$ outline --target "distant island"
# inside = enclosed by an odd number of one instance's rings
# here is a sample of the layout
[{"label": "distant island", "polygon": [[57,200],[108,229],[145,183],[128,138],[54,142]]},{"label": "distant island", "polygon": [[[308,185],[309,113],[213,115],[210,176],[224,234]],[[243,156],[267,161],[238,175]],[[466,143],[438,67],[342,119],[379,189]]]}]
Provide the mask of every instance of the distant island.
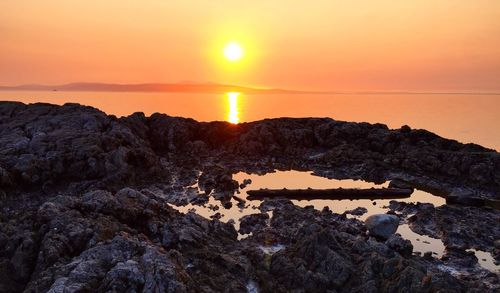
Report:
[{"label": "distant island", "polygon": [[78,91],[101,92],[166,92],[189,93],[211,93],[218,94],[230,92],[239,92],[247,94],[323,94],[327,95],[338,94],[359,94],[366,95],[375,94],[394,95],[398,94],[411,95],[436,94],[443,95],[460,95],[464,94],[485,95],[500,95],[500,92],[490,92],[466,91],[455,92],[445,91],[422,91],[400,90],[373,90],[351,91],[337,91],[329,90],[325,91],[305,90],[298,90],[275,88],[256,87],[214,83],[181,82],[179,83],[145,83],[129,84],[109,83],[87,82],[75,82],[60,85],[26,84],[10,86],[6,85],[0,85],[0,91]]},{"label": "distant island", "polygon": [[215,93],[242,92],[250,94],[264,93],[269,94],[300,94],[315,93],[317,92],[289,90],[273,88],[256,88],[243,86],[212,83],[151,83],[129,84],[99,83],[80,82],[58,85],[52,85],[30,84],[11,86],[0,86],[0,91],[94,91],[117,92],[175,92],[198,93]]}]

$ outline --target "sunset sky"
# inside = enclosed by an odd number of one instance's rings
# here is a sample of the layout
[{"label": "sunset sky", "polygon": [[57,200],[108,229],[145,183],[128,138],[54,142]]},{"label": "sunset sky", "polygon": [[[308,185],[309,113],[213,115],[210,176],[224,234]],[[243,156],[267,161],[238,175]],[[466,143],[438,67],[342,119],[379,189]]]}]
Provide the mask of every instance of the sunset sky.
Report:
[{"label": "sunset sky", "polygon": [[[312,90],[464,90],[493,91],[500,90],[500,0],[344,1],[250,1],[208,0],[204,1],[128,0],[15,0],[1,0],[0,5],[0,85],[32,83],[58,84],[79,81],[128,83],[185,81],[231,83],[243,85]],[[237,42],[244,50],[243,60],[233,64],[223,58],[223,47],[230,42]]]}]

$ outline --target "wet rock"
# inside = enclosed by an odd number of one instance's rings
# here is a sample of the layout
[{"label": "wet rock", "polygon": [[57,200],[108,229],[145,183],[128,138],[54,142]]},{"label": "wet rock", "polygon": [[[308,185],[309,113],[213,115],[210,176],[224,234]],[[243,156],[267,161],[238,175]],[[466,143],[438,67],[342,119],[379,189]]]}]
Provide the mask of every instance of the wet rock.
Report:
[{"label": "wet rock", "polygon": [[270,200],[266,200],[262,201],[259,207],[259,210],[263,212],[266,212],[271,211],[279,207],[282,207],[286,205],[293,205],[293,203],[288,199],[274,199]]},{"label": "wet rock", "polygon": [[218,167],[213,167],[211,168],[206,168],[202,173],[199,179],[198,183],[201,189],[205,191],[206,193],[210,193],[212,190],[221,194],[230,193],[231,196],[239,187],[238,182],[232,179],[232,175],[230,171],[226,169]]},{"label": "wet rock", "polygon": [[250,214],[252,215],[243,216],[240,220],[240,226],[239,233],[244,234],[248,234],[259,230],[262,229],[267,226],[267,222],[269,219],[269,215],[266,213],[261,213],[257,214]]},{"label": "wet rock", "polygon": [[410,203],[402,202],[394,200],[391,200],[388,207],[392,213],[398,214],[404,218],[408,217],[409,215],[414,214],[418,211],[422,210],[432,210],[435,206],[429,203],[419,203],[421,202],[414,203]]},{"label": "wet rock", "polygon": [[237,201],[237,207],[241,209],[244,209],[246,202],[245,200],[235,195],[234,194],[232,198]]},{"label": "wet rock", "polygon": [[430,251],[428,251],[423,254],[423,258],[427,260],[431,260],[433,259],[432,254],[432,252]]},{"label": "wet rock", "polygon": [[388,187],[391,188],[409,189],[413,190],[414,189],[412,185],[409,183],[403,180],[399,179],[394,179],[392,180],[391,180]]},{"label": "wet rock", "polygon": [[210,216],[211,220],[212,219],[220,220],[222,218],[222,214],[219,212],[215,213],[215,214]]},{"label": "wet rock", "polygon": [[197,194],[195,197],[190,200],[190,204],[191,203],[195,205],[203,205],[209,202],[209,197],[205,194]]},{"label": "wet rock", "polygon": [[215,211],[219,210],[219,206],[217,205],[215,205],[209,204],[208,207],[210,210]]},{"label": "wet rock", "polygon": [[473,267],[477,265],[478,260],[474,253],[465,251],[466,250],[456,249],[451,248],[446,250],[446,253],[442,256],[441,260],[447,262],[448,265],[452,265],[456,267],[464,267],[469,268]]},{"label": "wet rock", "polygon": [[357,216],[360,216],[366,213],[367,213],[368,210],[366,208],[362,207],[359,207],[355,208],[356,209],[346,211],[345,214],[349,214]]},{"label": "wet rock", "polygon": [[404,257],[410,257],[412,254],[413,250],[413,246],[410,240],[403,239],[400,234],[394,234],[389,237],[387,241],[385,242],[388,247],[402,255]]},{"label": "wet rock", "polygon": [[465,250],[471,248],[491,252],[495,259],[499,260],[500,256],[493,246],[496,239],[496,235],[500,235],[500,229],[497,224],[500,220],[500,213],[496,210],[488,208],[466,207],[460,206],[444,205],[436,208],[432,207],[421,208],[412,216],[408,220],[410,228],[417,233],[430,236],[434,238],[441,238],[447,249],[454,249]]},{"label": "wet rock", "polygon": [[391,235],[395,233],[399,225],[399,219],[397,216],[386,214],[379,214],[370,216],[365,220],[365,224],[370,234],[384,239],[388,239]]},{"label": "wet rock", "polygon": [[224,203],[222,204],[225,209],[230,209],[232,207],[232,203],[229,201],[224,201],[226,202],[222,202]]},{"label": "wet rock", "polygon": [[248,185],[252,183],[252,180],[250,179],[244,179],[242,183],[239,185],[240,189],[243,189]]},{"label": "wet rock", "polygon": [[471,192],[463,191],[455,191],[447,195],[446,200],[447,204],[456,204],[460,205],[471,206],[480,207],[485,205],[485,200],[476,196]]}]

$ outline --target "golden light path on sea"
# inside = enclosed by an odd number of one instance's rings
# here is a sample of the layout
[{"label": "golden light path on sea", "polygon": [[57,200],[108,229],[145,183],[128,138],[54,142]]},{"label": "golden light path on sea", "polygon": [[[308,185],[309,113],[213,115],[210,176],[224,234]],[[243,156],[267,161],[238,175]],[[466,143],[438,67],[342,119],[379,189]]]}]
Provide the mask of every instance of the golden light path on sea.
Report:
[{"label": "golden light path on sea", "polygon": [[240,121],[238,105],[238,100],[240,93],[236,92],[229,92],[228,94],[227,92],[228,104],[228,114],[227,121],[231,123],[236,124]]}]

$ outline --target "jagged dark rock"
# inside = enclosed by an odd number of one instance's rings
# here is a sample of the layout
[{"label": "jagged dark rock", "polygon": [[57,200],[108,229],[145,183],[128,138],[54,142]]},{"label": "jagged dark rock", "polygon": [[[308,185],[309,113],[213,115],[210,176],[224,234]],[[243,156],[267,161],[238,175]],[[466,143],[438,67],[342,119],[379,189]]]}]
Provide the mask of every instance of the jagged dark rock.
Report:
[{"label": "jagged dark rock", "polygon": [[344,213],[349,214],[357,216],[360,216],[366,213],[367,213],[367,209],[363,207],[358,207],[352,210],[349,210]]},{"label": "jagged dark rock", "polygon": [[253,214],[245,216],[240,219],[240,228],[239,232],[243,234],[248,234],[255,231],[259,230],[265,227],[267,222],[269,219],[269,215],[265,213],[260,213],[258,214]]},{"label": "jagged dark rock", "polygon": [[410,257],[413,251],[413,246],[410,241],[402,238],[400,234],[394,234],[390,236],[386,242],[386,245],[395,251],[396,251],[405,257]]},{"label": "jagged dark rock", "polygon": [[500,232],[500,228],[498,224],[500,221],[500,211],[489,208],[464,207],[444,205],[436,208],[432,207],[420,209],[412,216],[408,220],[411,229],[420,234],[424,234],[437,238],[442,238],[443,242],[448,249],[457,249],[464,250],[472,248],[490,252],[497,261],[500,261],[500,252],[495,246],[494,242],[499,238]]},{"label": "jagged dark rock", "polygon": [[272,157],[276,166],[284,165],[313,169],[356,166],[364,177],[389,176],[389,172],[402,172],[412,175],[417,184],[425,183],[425,178],[430,177],[443,182],[443,189],[449,189],[451,184],[467,185],[482,191],[482,196],[498,198],[497,191],[500,187],[500,157],[497,152],[472,144],[461,144],[455,141],[442,138],[424,130],[389,130],[385,125],[377,124],[342,122],[327,118],[273,119],[235,125],[222,122],[201,123],[193,120],[158,114],[147,117],[140,113],[119,119],[105,114],[94,108],[71,104],[60,106],[39,103],[30,105],[14,102],[1,102],[0,107],[0,171],[2,187],[15,186],[46,186],[59,185],[63,182],[99,181],[104,182],[106,186],[141,183],[169,179],[170,163],[182,161],[184,165],[199,165],[206,158],[215,158],[224,163],[223,169],[242,161],[250,169],[256,162],[256,155],[263,162]]},{"label": "jagged dark rock", "polygon": [[[205,218],[193,212],[182,214],[169,205],[204,204],[212,197],[222,201],[227,208],[234,193],[241,188],[231,175],[239,171],[264,173],[277,169],[313,170],[317,174],[332,178],[352,178],[378,182],[398,178],[415,187],[437,189],[444,194],[463,189],[472,190],[474,197],[499,200],[500,178],[500,158],[497,152],[472,144],[465,145],[427,132],[404,127],[393,131],[381,124],[340,122],[329,118],[271,119],[235,125],[223,122],[202,122],[159,114],[147,117],[140,112],[120,119],[93,108],[72,104],[60,106],[39,103],[30,105],[12,102],[0,102],[0,292],[55,292],[72,291],[95,292],[246,292],[249,287],[256,287],[262,292],[287,292],[295,290],[307,292],[404,291],[494,292],[499,290],[499,276],[476,267],[477,261],[463,251],[470,247],[492,252],[498,260],[498,210],[485,207],[416,205],[390,204],[399,214],[415,214],[407,220],[415,232],[442,238],[449,251],[444,259],[424,258],[411,253],[411,244],[395,234],[385,241],[370,237],[363,222],[326,210],[318,211],[311,207],[300,208],[287,200],[263,201],[259,208],[261,213],[243,218],[240,229],[253,234],[239,241],[233,224]],[[467,268],[465,275],[454,275],[442,268],[446,265]],[[276,246],[280,249],[259,249]]]}]

